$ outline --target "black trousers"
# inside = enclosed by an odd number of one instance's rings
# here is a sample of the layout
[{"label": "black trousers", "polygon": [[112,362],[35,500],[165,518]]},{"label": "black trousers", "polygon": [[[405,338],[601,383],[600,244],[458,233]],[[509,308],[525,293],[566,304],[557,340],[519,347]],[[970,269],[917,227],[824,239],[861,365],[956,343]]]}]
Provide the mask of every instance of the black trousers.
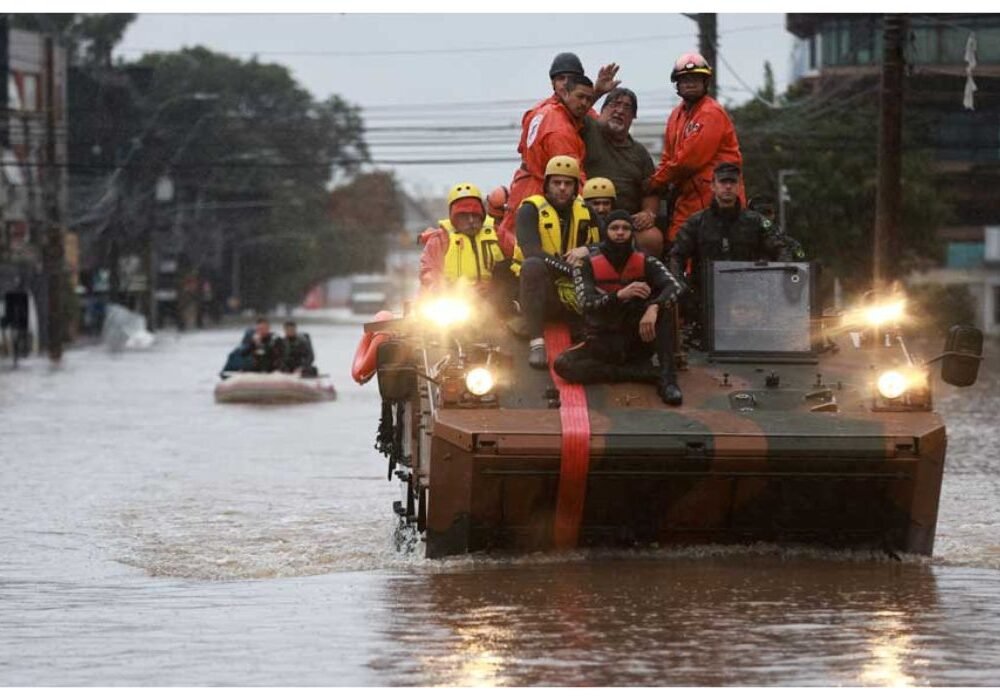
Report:
[{"label": "black trousers", "polygon": [[572,331],[579,326],[580,317],[562,304],[555,289],[555,275],[541,258],[528,258],[522,263],[520,277],[520,305],[526,321],[526,330],[530,339],[542,337],[545,321],[562,320],[570,323]]},{"label": "black trousers", "polygon": [[673,313],[662,309],[657,317],[655,338],[650,342],[643,341],[639,335],[639,320],[644,310],[626,313],[621,333],[597,328],[589,330],[585,341],[561,354],[554,363],[554,370],[568,382],[580,384],[631,381],[643,381],[655,379],[657,375],[651,372],[648,362],[655,352],[660,364],[659,376],[672,381],[675,377],[673,361],[674,335]]}]

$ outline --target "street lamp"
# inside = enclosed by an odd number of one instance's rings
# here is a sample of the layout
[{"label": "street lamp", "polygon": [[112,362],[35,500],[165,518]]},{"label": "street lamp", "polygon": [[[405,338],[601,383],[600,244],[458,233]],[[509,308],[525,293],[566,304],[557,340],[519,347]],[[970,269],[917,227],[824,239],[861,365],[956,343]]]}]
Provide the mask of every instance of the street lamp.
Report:
[{"label": "street lamp", "polygon": [[778,193],[779,215],[779,227],[782,232],[786,232],[786,202],[791,201],[785,182],[785,178],[797,175],[799,171],[795,169],[780,169],[778,172]]}]

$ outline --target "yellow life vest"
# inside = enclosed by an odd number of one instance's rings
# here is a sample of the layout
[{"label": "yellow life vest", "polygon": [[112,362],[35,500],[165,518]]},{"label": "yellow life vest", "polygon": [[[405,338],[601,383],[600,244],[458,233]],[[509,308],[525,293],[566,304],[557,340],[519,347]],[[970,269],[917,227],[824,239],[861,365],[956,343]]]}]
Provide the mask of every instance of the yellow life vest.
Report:
[{"label": "yellow life vest", "polygon": [[471,282],[488,281],[492,276],[492,270],[496,262],[504,260],[504,256],[499,244],[498,236],[492,227],[485,226],[473,237],[456,232],[449,219],[439,220],[439,224],[449,236],[449,244],[444,260],[444,277],[450,284],[462,278]]},{"label": "yellow life vest", "polygon": [[[538,210],[538,233],[543,252],[560,258],[575,247],[596,245],[601,240],[597,223],[591,220],[591,212],[581,197],[577,196],[572,205],[567,242],[563,243],[558,213],[543,195],[534,195],[524,199],[521,206],[526,202],[533,204]],[[556,291],[562,303],[579,314],[579,309],[572,279],[559,276],[556,280]],[[520,275],[520,263],[525,259],[519,245],[514,248],[511,270],[515,275]]]}]

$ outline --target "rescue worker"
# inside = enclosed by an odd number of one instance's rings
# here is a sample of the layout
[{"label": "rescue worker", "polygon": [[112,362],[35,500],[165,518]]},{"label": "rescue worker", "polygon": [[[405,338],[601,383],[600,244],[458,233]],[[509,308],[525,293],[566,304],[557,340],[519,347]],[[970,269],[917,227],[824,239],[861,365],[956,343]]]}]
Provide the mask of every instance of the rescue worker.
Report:
[{"label": "rescue worker", "polygon": [[276,347],[281,358],[280,371],[287,373],[297,372],[303,377],[316,377],[318,372],[313,363],[315,359],[310,337],[307,333],[298,333],[297,324],[290,320],[283,323],[284,337],[276,339]]},{"label": "rescue worker", "polygon": [[663,232],[654,225],[660,199],[657,194],[643,195],[645,183],[652,175],[655,167],[647,149],[630,136],[630,127],[637,114],[637,96],[629,88],[617,87],[609,92],[596,119],[587,115],[581,135],[586,149],[584,168],[590,177],[609,178],[614,184],[616,195],[615,208],[625,209],[633,215],[633,223],[636,229],[636,244],[647,253],[659,257],[663,254]]},{"label": "rescue worker", "polygon": [[[714,169],[719,163],[726,162],[742,167],[742,158],[732,121],[722,106],[708,94],[708,87],[713,74],[712,69],[699,53],[686,53],[678,58],[670,76],[682,101],[670,114],[665,129],[663,153],[658,167],[649,180],[646,193],[666,191],[671,213],[665,246],[669,246],[688,217],[710,205],[713,196],[711,183]],[[741,201],[746,201],[742,186],[739,195]]]},{"label": "rescue worker", "polygon": [[756,261],[761,259],[788,261],[790,257],[786,245],[770,222],[758,213],[742,208],[740,201],[741,184],[740,168],[734,163],[722,163],[715,167],[711,186],[714,196],[710,206],[688,218],[678,233],[668,254],[668,267],[677,279],[681,279],[686,268],[691,270],[691,285],[697,294],[684,310],[687,321],[700,320],[700,308],[697,302],[704,296],[701,286],[702,264],[707,261],[724,260]]},{"label": "rescue worker", "polygon": [[[592,81],[582,74],[570,73],[557,91],[555,100],[538,108],[531,118],[523,138],[523,148],[519,145],[522,161],[511,182],[508,212],[500,227],[500,237],[506,251],[514,245],[516,234],[516,213],[521,202],[525,197],[543,194],[544,170],[549,160],[556,155],[567,155],[582,163],[586,150],[580,135],[584,117],[590,109],[595,99],[595,90]],[[581,172],[581,181],[586,178]]]},{"label": "rescue worker", "polygon": [[473,183],[457,183],[451,188],[448,198],[449,218],[440,220],[438,228],[424,233],[425,244],[420,261],[420,278],[422,290],[438,292],[458,283],[468,283],[492,303],[503,316],[509,314],[516,283],[510,270],[510,264],[500,247],[496,232],[487,218],[480,190]]},{"label": "rescue worker", "polygon": [[528,196],[517,211],[517,248],[515,252],[515,273],[520,275],[520,305],[525,319],[525,334],[529,339],[529,365],[541,369],[548,366],[542,326],[547,319],[561,318],[577,323],[579,313],[571,277],[572,271],[588,254],[588,246],[597,244],[600,239],[599,229],[583,199],[578,195],[581,175],[578,162],[570,156],[556,156],[549,160],[544,172],[544,194]]},{"label": "rescue worker", "polygon": [[594,177],[587,180],[582,192],[582,197],[592,212],[592,217],[603,228],[604,218],[615,208],[616,194],[615,187],[611,180],[603,177]]},{"label": "rescue worker", "polygon": [[[562,52],[555,56],[550,66],[549,77],[553,91],[551,95],[535,104],[522,115],[520,136],[517,150],[522,162],[513,175],[510,189],[512,195],[515,182],[527,176],[526,156],[528,148],[529,134],[533,131],[537,132],[542,118],[538,114],[548,107],[554,106],[560,102],[559,94],[570,75],[583,76],[585,72],[578,56],[570,52]],[[520,201],[526,195],[519,192],[517,198],[508,208],[508,216],[501,224],[499,230],[505,252],[512,252],[515,241],[515,216]],[[595,88],[595,100],[619,85],[619,81],[615,80],[619,67],[616,63],[611,63],[600,67]],[[527,193],[538,194],[539,190]]]},{"label": "rescue worker", "polygon": [[765,217],[772,225],[775,229],[776,234],[780,236],[784,241],[792,260],[797,261],[805,260],[806,256],[803,248],[797,240],[791,237],[778,225],[774,199],[766,195],[759,195],[751,198],[747,204],[747,208],[752,211],[755,211]]},{"label": "rescue worker", "polygon": [[[658,394],[667,405],[681,405],[683,396],[677,384],[674,366],[674,325],[672,307],[681,291],[681,286],[658,258],[636,250],[634,246],[634,228],[629,212],[619,208],[608,215],[606,227],[607,236],[574,272],[575,289],[585,322],[585,341],[563,353],[554,361],[554,370],[567,381],[580,384],[606,382],[656,382]],[[648,362],[655,352],[660,368],[653,368]]]}]

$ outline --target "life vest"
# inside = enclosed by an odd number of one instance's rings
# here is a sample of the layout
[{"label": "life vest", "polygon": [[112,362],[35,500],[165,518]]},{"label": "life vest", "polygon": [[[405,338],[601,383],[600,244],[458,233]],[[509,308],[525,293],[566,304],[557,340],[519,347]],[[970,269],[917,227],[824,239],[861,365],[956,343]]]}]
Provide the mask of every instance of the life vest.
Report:
[{"label": "life vest", "polygon": [[451,283],[461,279],[478,282],[491,279],[494,264],[505,259],[495,230],[490,226],[485,226],[473,237],[456,232],[450,220],[444,219],[438,222],[449,237],[449,245],[444,259],[443,272],[446,280]]},{"label": "life vest", "polygon": [[621,272],[615,269],[611,262],[602,252],[590,257],[590,262],[593,270],[595,287],[609,294],[614,294],[632,282],[644,280],[645,276],[645,256],[638,252],[632,252]]},{"label": "life vest", "polygon": [[[523,199],[522,207],[525,201],[533,204],[538,210],[538,230],[541,247],[546,254],[561,257],[575,247],[595,245],[600,241],[600,235],[596,222],[591,219],[591,212],[581,197],[577,196],[572,204],[567,240],[563,242],[558,213],[543,195],[534,195]],[[562,303],[579,314],[579,307],[571,278],[559,277],[556,280],[556,291]],[[525,259],[519,246],[515,246],[511,271],[516,275],[520,275],[520,264]]]}]

